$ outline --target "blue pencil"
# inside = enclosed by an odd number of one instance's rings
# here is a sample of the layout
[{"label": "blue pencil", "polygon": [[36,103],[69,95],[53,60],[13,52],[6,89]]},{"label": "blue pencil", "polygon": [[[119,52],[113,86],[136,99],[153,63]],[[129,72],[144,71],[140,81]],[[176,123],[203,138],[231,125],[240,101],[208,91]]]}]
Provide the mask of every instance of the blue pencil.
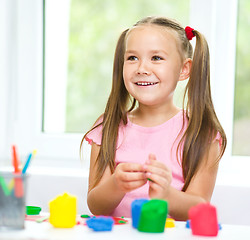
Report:
[{"label": "blue pencil", "polygon": [[22,174],[25,174],[30,163],[31,157],[32,157],[32,153],[31,152],[28,156],[27,160],[22,170]]},{"label": "blue pencil", "polygon": [[29,154],[25,164],[22,170],[22,174],[25,174],[27,170],[27,169],[29,166],[31,159],[34,158],[37,152],[37,151],[35,148],[32,153]]}]

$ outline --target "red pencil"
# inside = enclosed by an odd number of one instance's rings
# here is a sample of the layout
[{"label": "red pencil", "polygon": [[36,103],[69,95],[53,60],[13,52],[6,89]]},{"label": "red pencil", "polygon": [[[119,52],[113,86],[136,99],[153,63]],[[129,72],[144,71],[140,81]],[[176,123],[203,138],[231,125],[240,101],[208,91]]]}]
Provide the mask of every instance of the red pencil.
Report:
[{"label": "red pencil", "polygon": [[17,153],[16,148],[16,147],[14,144],[12,147],[13,152],[12,150],[13,156],[13,163],[12,161],[14,168],[14,172],[17,173],[21,172],[21,170],[19,168],[19,164],[20,164]]},{"label": "red pencil", "polygon": [[12,162],[14,167],[14,173],[19,175],[17,177],[16,175],[14,179],[15,181],[15,196],[18,198],[23,197],[23,185],[21,173],[21,169],[19,167],[20,163],[16,149],[16,147],[14,144],[12,147],[13,158]]}]

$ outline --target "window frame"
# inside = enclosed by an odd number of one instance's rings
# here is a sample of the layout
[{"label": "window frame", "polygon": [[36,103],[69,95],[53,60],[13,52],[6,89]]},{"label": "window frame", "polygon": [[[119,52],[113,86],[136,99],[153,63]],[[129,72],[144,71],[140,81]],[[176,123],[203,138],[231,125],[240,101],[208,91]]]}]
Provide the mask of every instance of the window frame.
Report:
[{"label": "window frame", "polygon": [[[38,148],[38,157],[43,165],[49,166],[58,164],[73,167],[78,167],[79,159],[79,145],[84,133],[74,134],[50,134],[42,132],[43,90],[43,6],[43,1],[23,0],[21,4],[20,2],[16,0],[9,3],[2,3],[7,10],[7,13],[1,17],[11,20],[14,30],[7,32],[7,36],[1,48],[11,50],[9,52],[5,50],[0,59],[3,63],[6,58],[8,66],[1,74],[6,80],[3,84],[9,94],[1,90],[1,111],[6,112],[6,118],[0,119],[0,125],[4,133],[1,137],[1,141],[5,142],[5,145],[0,146],[0,151],[2,158],[10,158],[10,145],[15,142],[19,147],[19,151],[22,155],[26,155],[34,148]],[[217,115],[223,126],[227,135],[228,143],[226,151],[221,162],[220,173],[228,176],[237,170],[244,171],[241,166],[250,166],[250,157],[232,156],[233,119],[236,45],[237,15],[238,0],[232,0],[210,1],[202,0],[191,0],[190,13],[190,26],[204,32],[210,46],[211,63],[211,79],[212,95]],[[7,31],[7,27],[0,25],[2,31]],[[11,45],[7,40],[12,38]],[[223,91],[226,85],[227,91]],[[224,108],[228,105],[232,107]],[[16,11],[16,15],[12,13]],[[89,155],[89,148],[87,152]]]},{"label": "window frame", "polygon": [[4,1],[0,1],[0,30],[2,34],[1,35],[6,37],[1,37],[0,40],[0,87],[0,104],[1,116],[5,116],[0,118],[0,143],[1,141],[0,148],[0,163],[3,162],[6,157],[5,152],[5,148],[6,150],[8,140],[7,135],[7,123],[10,117],[10,115],[7,107],[7,103],[9,99],[9,95],[6,93],[9,91],[10,85],[5,79],[9,79],[9,64],[7,64],[11,61],[10,56],[8,53],[9,45],[9,36],[11,35],[11,31],[13,24],[10,20],[9,23],[9,27],[10,25],[9,29],[6,24],[3,24],[9,20],[10,11],[9,13],[10,6],[9,8],[10,2]]},{"label": "window frame", "polygon": [[[0,140],[6,144],[1,146],[0,150],[2,160],[4,165],[8,165],[11,157],[10,146],[15,143],[18,147],[21,158],[24,157],[36,147],[38,151],[36,163],[41,160],[42,165],[58,165],[58,160],[67,166],[78,167],[79,163],[79,146],[83,134],[47,134],[42,131],[43,122],[42,118],[43,110],[43,35],[43,0],[36,1],[30,0],[25,0],[21,2],[17,1],[3,2],[2,4],[6,14],[2,15],[6,22],[10,24],[13,31],[8,31],[6,35],[7,37],[2,45],[6,50],[1,57],[1,61],[8,60],[6,70],[0,75],[7,80],[3,82],[4,86],[1,91],[1,100],[1,109],[6,110],[6,118],[0,119],[0,124],[4,130]],[[1,31],[6,31],[7,27],[1,24]],[[11,39],[10,45],[7,40]]]}]

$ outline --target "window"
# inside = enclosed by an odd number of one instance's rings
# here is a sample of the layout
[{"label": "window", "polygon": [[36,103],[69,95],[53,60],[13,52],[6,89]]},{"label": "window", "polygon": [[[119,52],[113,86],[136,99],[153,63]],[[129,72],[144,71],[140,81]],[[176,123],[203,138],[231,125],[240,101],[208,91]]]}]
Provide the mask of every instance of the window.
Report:
[{"label": "window", "polygon": [[[82,133],[88,130],[100,114],[103,113],[111,87],[113,57],[116,43],[121,32],[143,17],[150,15],[166,15],[179,21],[184,24],[189,24],[189,1],[184,0],[172,1],[161,0],[153,1],[137,0],[139,1],[115,0],[109,0],[101,1],[97,0],[89,1],[77,0],[65,1],[56,0],[52,1],[45,1],[45,64],[44,123],[43,128],[46,133]],[[57,9],[57,18],[54,17],[55,9]]]},{"label": "window", "polygon": [[234,120],[233,143],[233,155],[246,155],[250,156],[250,146],[249,142],[250,136],[250,106],[249,108],[250,100],[250,83],[249,79],[250,73],[250,47],[249,43],[250,35],[249,28],[250,30],[250,18],[249,14],[250,10],[250,2],[246,0],[239,0],[238,4],[238,15],[237,34],[236,57],[236,63],[235,86],[235,91],[234,114]]}]

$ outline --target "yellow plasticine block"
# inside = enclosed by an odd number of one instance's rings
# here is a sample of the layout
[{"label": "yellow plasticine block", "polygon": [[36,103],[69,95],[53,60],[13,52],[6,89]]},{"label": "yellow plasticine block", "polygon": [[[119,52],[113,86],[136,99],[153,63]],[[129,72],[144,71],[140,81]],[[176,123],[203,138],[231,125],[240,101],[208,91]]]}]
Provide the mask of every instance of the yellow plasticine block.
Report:
[{"label": "yellow plasticine block", "polygon": [[174,228],[175,226],[175,220],[170,218],[167,218],[166,221],[165,227],[168,228]]},{"label": "yellow plasticine block", "polygon": [[61,228],[70,228],[75,226],[76,225],[77,207],[77,198],[74,196],[67,194],[69,193],[65,193],[62,195],[60,195],[51,201],[49,203],[50,214],[49,221],[54,227]]}]

